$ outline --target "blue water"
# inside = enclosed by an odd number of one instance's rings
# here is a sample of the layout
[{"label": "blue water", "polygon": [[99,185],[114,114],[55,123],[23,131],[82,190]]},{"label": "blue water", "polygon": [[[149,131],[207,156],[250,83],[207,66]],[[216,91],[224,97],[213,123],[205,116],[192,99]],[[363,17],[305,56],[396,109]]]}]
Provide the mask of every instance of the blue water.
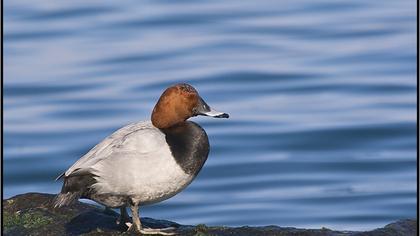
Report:
[{"label": "blue water", "polygon": [[197,88],[208,104],[231,115],[230,119],[193,118],[208,132],[212,148],[210,156],[198,178],[183,192],[162,203],[142,208],[140,215],[175,221],[184,224],[235,225],[271,225],[359,230],[372,229],[398,219],[416,217],[416,0],[370,1],[361,0],[343,1],[321,0],[279,1],[80,1],[51,1],[5,0],[4,7],[4,198],[30,191],[58,193],[62,182],[53,182],[56,177],[103,138],[127,123],[147,119],[160,93],[169,85],[186,81]]}]

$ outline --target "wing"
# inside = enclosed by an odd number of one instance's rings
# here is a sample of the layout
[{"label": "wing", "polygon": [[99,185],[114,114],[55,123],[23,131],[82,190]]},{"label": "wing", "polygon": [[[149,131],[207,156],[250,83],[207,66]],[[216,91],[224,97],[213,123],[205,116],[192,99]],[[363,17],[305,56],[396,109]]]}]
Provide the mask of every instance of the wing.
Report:
[{"label": "wing", "polygon": [[64,176],[65,177],[78,175],[82,175],[90,172],[92,166],[99,162],[112,156],[113,153],[123,144],[127,137],[137,133],[143,131],[150,129],[157,129],[151,124],[150,121],[145,122],[132,123],[116,131],[98,144],[76,162],[65,172],[58,176],[56,180],[57,180]]}]

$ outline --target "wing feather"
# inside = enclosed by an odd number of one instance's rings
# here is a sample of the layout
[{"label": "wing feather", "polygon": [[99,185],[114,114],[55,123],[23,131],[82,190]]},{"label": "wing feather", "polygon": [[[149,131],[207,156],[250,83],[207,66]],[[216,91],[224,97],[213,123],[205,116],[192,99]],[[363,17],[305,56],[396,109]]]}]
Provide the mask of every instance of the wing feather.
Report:
[{"label": "wing feather", "polygon": [[116,131],[112,134],[106,138],[94,147],[86,154],[77,161],[65,172],[58,176],[56,180],[57,180],[64,176],[65,177],[78,175],[87,173],[91,170],[90,168],[97,163],[112,156],[112,154],[115,150],[115,147],[117,147],[123,143],[127,136],[132,134],[141,130],[147,129],[154,128],[150,121],[140,122],[130,124]]}]

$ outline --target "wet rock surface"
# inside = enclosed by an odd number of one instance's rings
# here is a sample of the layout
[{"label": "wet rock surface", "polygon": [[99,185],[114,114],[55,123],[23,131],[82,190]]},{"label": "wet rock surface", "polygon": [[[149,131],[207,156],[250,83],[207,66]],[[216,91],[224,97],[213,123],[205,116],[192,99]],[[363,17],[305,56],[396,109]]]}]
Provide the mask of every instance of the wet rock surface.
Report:
[{"label": "wet rock surface", "polygon": [[[51,194],[35,193],[27,193],[3,200],[3,231],[4,235],[16,236],[23,235],[103,235],[107,236],[120,235],[137,235],[134,233],[125,231],[117,226],[116,221],[119,215],[112,211],[105,211],[101,208],[88,204],[79,202],[71,206],[62,208],[53,208],[52,202],[55,196]],[[178,235],[239,235],[243,236],[260,235],[283,235],[304,236],[308,235],[321,236],[400,236],[418,236],[417,220],[413,219],[405,219],[389,224],[382,228],[364,232],[348,231],[336,231],[325,228],[319,229],[300,229],[288,227],[271,226],[257,227],[226,227],[199,225],[195,226],[181,225],[174,222],[163,220],[159,220],[143,217],[142,222],[144,226],[153,228],[176,227]]]}]

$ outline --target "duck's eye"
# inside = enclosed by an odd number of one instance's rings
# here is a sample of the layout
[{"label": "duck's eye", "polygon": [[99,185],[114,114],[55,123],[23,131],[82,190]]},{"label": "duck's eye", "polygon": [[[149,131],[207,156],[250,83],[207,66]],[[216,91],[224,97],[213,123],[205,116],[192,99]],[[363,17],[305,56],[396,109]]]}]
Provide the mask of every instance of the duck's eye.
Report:
[{"label": "duck's eye", "polygon": [[204,102],[202,106],[205,111],[210,111],[210,107],[205,103]]}]

